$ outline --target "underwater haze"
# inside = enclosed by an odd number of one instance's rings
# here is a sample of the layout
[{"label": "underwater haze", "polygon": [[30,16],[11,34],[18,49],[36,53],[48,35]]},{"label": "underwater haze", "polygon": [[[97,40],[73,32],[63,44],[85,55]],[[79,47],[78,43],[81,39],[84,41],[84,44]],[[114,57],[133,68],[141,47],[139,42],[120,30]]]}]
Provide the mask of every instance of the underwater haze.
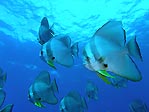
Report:
[{"label": "underwater haze", "polygon": [[[149,73],[148,69],[149,57],[149,1],[147,0],[40,0],[1,0],[0,3],[0,66],[7,74],[7,80],[3,90],[6,92],[6,98],[4,102],[3,106],[10,103],[14,104],[13,112],[60,112],[59,107],[61,99],[66,95],[69,91],[74,90],[78,91],[81,95],[85,97],[88,105],[88,110],[85,110],[85,112],[129,112],[129,104],[135,99],[140,99],[145,102],[149,108]],[[134,82],[128,81],[128,84],[126,88],[116,88],[112,86],[107,84],[98,77],[94,72],[90,71],[83,66],[82,57],[82,51],[85,45],[95,32],[99,28],[110,20],[122,21],[123,27],[125,29],[128,40],[131,36],[136,35],[137,39],[143,59],[143,63],[136,59],[135,61],[142,75],[142,80],[138,82]],[[39,54],[41,46],[38,42],[37,38],[41,20],[43,17],[47,17],[50,25],[54,24],[53,31],[57,34],[68,34],[71,38],[73,42],[79,42],[79,56],[75,58],[75,62],[73,67],[69,68],[56,64],[57,70],[53,69],[40,59]],[[47,108],[41,108],[37,107],[31,103],[28,99],[28,90],[30,86],[33,82],[36,77],[41,70],[46,70],[50,73],[52,80],[55,78],[59,89],[59,93],[54,94],[58,97],[58,103],[55,105],[51,105],[45,104]],[[97,85],[99,92],[97,101],[91,100],[89,101],[85,96],[85,89],[88,80],[92,81]]]}]

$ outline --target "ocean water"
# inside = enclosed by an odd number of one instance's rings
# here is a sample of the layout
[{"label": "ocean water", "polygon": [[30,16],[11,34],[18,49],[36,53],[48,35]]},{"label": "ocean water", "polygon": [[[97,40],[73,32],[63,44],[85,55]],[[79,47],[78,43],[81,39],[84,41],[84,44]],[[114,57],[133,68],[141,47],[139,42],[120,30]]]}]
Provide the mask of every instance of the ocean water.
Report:
[{"label": "ocean water", "polygon": [[[149,1],[147,0],[86,0],[41,0],[43,1],[36,0],[1,0],[0,3],[0,66],[7,74],[7,81],[4,87],[6,94],[6,98],[3,106],[10,103],[14,104],[13,112],[59,112],[59,104],[61,99],[71,90],[76,90],[83,96],[85,96],[85,88],[88,80],[92,80],[99,88],[99,99],[96,101],[93,100],[89,101],[87,99],[88,108],[87,112],[129,112],[129,108],[128,105],[135,99],[140,99],[144,101],[149,108],[149,73],[148,71],[149,55]],[[127,88],[122,88],[118,89],[106,84],[92,72],[88,70],[83,66],[81,58],[82,54],[82,50],[86,42],[91,38],[95,31],[109,20],[118,20],[122,21],[124,29],[125,29],[127,34],[127,39],[133,35],[137,35],[137,39],[143,58],[143,62],[136,60],[134,61],[137,63],[138,67],[142,74],[143,79],[139,82],[133,82],[129,81]],[[54,32],[57,34],[69,34],[73,42],[79,42],[79,57],[75,59],[75,64],[73,67],[69,68],[64,67],[57,64],[57,70],[54,70],[42,61],[39,57],[40,46],[37,40],[40,23],[41,20],[45,15],[48,19],[51,26],[54,22]],[[46,70],[50,72],[52,79],[56,78],[58,85],[59,89],[59,93],[55,93],[59,100],[58,104],[54,105],[46,105],[46,108],[39,108],[35,106],[27,100],[28,90],[29,86],[31,85],[35,78],[41,70]]]}]

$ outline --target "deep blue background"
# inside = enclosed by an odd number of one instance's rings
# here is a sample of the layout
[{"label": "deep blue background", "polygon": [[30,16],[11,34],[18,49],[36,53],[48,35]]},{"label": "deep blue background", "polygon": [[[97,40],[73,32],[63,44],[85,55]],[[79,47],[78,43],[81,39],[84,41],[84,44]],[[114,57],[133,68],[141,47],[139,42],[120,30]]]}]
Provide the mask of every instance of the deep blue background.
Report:
[{"label": "deep blue background", "polygon": [[[6,71],[8,76],[7,81],[4,88],[7,94],[6,99],[3,105],[4,107],[6,104],[13,103],[14,105],[13,112],[59,112],[59,104],[61,99],[71,90],[77,90],[83,96],[85,96],[85,87],[88,79],[94,81],[97,85],[99,89],[99,101],[88,101],[87,99],[88,105],[88,112],[128,112],[129,110],[128,106],[130,102],[134,99],[141,99],[146,102],[147,105],[149,105],[149,96],[148,98],[149,90],[149,86],[148,82],[149,78],[148,65],[149,60],[148,57],[149,55],[148,50],[148,46],[144,47],[141,44],[141,50],[144,61],[142,62],[136,61],[137,64],[143,76],[142,81],[138,82],[129,82],[127,88],[123,88],[117,89],[111,86],[106,84],[100,79],[96,75],[96,74],[90,71],[83,67],[81,59],[81,50],[79,58],[75,58],[75,66],[71,68],[66,68],[57,64],[57,74],[51,74],[51,79],[56,78],[58,85],[59,89],[59,93],[56,93],[56,95],[59,99],[58,105],[46,105],[46,108],[38,108],[28,101],[27,96],[29,87],[32,83],[35,78],[41,70],[47,70],[51,73],[52,69],[41,60],[40,61],[39,55],[40,45],[36,42],[29,42],[21,43],[17,40],[16,40],[11,37],[0,32],[0,42],[5,43],[0,45],[0,66]],[[36,69],[28,68],[24,66],[30,64],[38,66]]]}]

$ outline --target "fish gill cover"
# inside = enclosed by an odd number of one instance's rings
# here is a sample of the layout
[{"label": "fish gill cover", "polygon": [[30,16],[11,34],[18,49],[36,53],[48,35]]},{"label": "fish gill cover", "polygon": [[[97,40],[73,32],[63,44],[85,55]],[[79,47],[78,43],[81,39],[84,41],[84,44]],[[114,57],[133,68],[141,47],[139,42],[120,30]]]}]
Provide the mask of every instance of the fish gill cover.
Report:
[{"label": "fish gill cover", "polygon": [[[6,99],[4,103],[9,104],[14,103],[13,111],[16,112],[58,112],[59,108],[60,100],[72,89],[76,89],[82,91],[81,95],[85,95],[85,85],[88,78],[96,83],[99,88],[99,100],[94,102],[95,101],[88,102],[88,112],[95,112],[99,111],[104,112],[125,112],[129,110],[128,105],[132,100],[136,98],[140,98],[144,101],[149,101],[148,98],[149,91],[148,82],[148,58],[149,56],[147,47],[149,46],[149,41],[148,37],[149,33],[149,0],[41,0],[0,0],[0,46],[1,50],[0,55],[0,59],[1,65],[8,74],[8,79],[4,88],[6,92]],[[119,89],[111,88],[111,86],[107,85],[93,73],[87,70],[81,66],[75,65],[73,69],[68,69],[58,65],[58,71],[52,69],[43,62],[43,64],[39,57],[40,45],[37,40],[40,23],[43,17],[47,17],[50,27],[53,25],[52,29],[55,34],[68,34],[71,38],[73,43],[80,42],[79,45],[82,43],[86,43],[93,35],[97,29],[104,25],[107,21],[112,20],[122,21],[123,27],[126,31],[127,38],[136,35],[139,46],[142,53],[143,59],[143,63],[139,67],[143,77],[142,81],[135,83],[129,83],[128,89]],[[28,88],[35,78],[39,72],[39,71],[44,69],[45,70],[49,70],[51,77],[56,78],[59,88],[59,94],[55,94],[58,96],[59,102],[56,106],[47,106],[47,108],[42,109],[38,108],[33,105],[27,100],[27,96]],[[79,59],[77,59],[77,64],[82,65]],[[82,49],[80,46],[79,47],[82,51],[83,47]],[[146,103],[149,105],[149,102]]]}]

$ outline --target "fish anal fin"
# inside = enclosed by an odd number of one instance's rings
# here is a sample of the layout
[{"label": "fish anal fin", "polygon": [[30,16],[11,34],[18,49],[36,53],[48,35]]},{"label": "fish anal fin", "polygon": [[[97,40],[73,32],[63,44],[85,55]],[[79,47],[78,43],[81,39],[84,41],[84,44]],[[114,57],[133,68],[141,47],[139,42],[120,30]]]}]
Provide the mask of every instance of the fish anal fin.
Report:
[{"label": "fish anal fin", "polygon": [[133,61],[129,55],[114,55],[114,59],[112,55],[111,58],[112,59],[107,60],[108,64],[109,65],[107,70],[122,77],[135,82],[138,81],[140,81],[142,78],[142,76],[137,66],[134,61]]}]

